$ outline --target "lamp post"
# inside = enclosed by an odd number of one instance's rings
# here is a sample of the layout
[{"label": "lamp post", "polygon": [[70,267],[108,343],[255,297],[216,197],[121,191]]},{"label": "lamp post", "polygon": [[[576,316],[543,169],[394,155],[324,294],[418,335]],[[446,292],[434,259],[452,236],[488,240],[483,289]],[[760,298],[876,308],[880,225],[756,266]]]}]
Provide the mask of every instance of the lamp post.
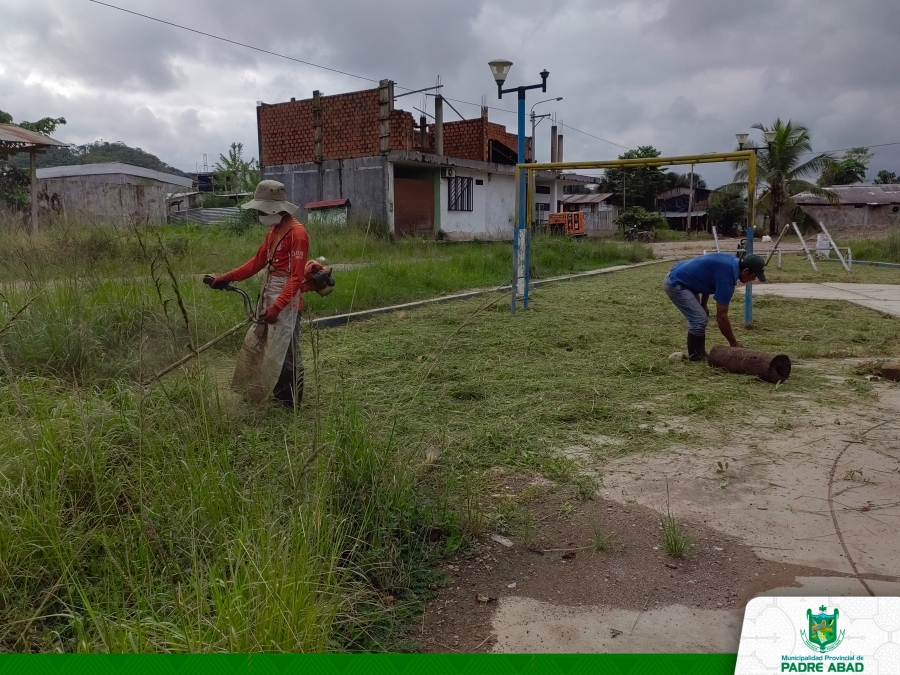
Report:
[{"label": "lamp post", "polygon": [[560,97],[552,98],[539,101],[532,105],[530,113],[532,132],[533,156],[533,161],[536,161],[536,127],[543,119],[552,116],[549,114],[535,115],[534,110],[535,107],[540,104],[551,101],[562,101],[564,97]]},{"label": "lamp post", "polygon": [[[522,307],[528,309],[529,297],[530,237],[526,222],[527,212],[526,203],[526,172],[522,169],[517,169],[518,209],[517,225],[514,229],[514,244],[511,292],[511,311],[515,313],[517,294],[523,297]],[[489,61],[489,66],[498,88],[498,98],[502,99],[503,94],[516,92],[518,97],[518,139],[517,146],[518,164],[523,165],[526,161],[525,132],[525,105],[526,91],[530,89],[540,89],[546,93],[546,83],[549,72],[545,69],[540,74],[542,80],[541,84],[503,89],[503,85],[506,80],[513,63],[507,60],[499,60]]]},{"label": "lamp post", "polygon": [[[748,195],[751,206],[748,213],[748,220],[746,242],[744,253],[753,253],[754,227],[756,194],[750,196]],[[753,316],[752,293],[752,281],[746,285],[745,292],[745,326],[751,326]],[[763,132],[767,150],[771,151],[771,145],[777,136],[777,132],[773,130]],[[740,150],[744,150],[748,140],[749,134],[745,133],[737,133],[736,137],[738,144]],[[754,154],[758,154],[759,147],[755,145],[751,145],[746,149],[753,150]],[[756,190],[756,185],[754,181],[754,194]]]},{"label": "lamp post", "polygon": [[[530,114],[532,133],[532,162],[536,162],[536,146],[536,127],[543,119],[551,117],[551,113],[535,115],[534,108],[539,104],[551,101],[562,101],[564,97],[557,97],[540,101],[532,105]],[[538,214],[534,210],[535,205],[534,201],[531,205],[533,216],[531,226],[533,227],[536,221],[539,224],[543,222]],[[534,190],[534,174],[532,173],[530,177],[531,181],[530,186],[533,201],[535,199]],[[555,188],[552,193],[551,204],[555,198]]]}]

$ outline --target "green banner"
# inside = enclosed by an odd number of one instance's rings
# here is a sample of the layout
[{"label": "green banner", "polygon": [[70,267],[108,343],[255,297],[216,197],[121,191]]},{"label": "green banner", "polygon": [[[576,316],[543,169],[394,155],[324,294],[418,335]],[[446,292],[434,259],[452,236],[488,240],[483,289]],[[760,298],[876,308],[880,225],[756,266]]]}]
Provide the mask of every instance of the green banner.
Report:
[{"label": "green banner", "polygon": [[601,673],[607,675],[733,675],[737,655],[719,654],[640,655],[624,654],[586,655],[440,655],[8,655],[0,656],[0,675],[122,675],[129,674],[200,675],[208,673],[218,675],[504,675],[581,675]]}]

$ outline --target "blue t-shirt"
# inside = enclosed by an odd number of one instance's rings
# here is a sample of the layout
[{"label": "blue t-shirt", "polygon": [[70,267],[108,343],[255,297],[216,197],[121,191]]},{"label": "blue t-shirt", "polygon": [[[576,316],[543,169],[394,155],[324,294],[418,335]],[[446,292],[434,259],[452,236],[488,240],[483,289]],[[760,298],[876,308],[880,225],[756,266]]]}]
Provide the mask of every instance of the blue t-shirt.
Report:
[{"label": "blue t-shirt", "polygon": [[737,257],[731,254],[723,253],[714,253],[700,256],[677,264],[670,270],[669,277],[671,282],[680,284],[695,293],[701,294],[712,295],[718,304],[729,304],[735,289],[739,274],[739,263]]}]

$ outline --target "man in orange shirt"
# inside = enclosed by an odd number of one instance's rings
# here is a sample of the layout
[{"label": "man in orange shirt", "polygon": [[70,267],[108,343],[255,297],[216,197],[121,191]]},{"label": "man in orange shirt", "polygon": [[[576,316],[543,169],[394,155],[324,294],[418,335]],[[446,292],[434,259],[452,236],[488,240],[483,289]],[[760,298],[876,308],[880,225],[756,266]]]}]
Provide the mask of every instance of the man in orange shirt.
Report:
[{"label": "man in orange shirt", "polygon": [[299,346],[301,325],[302,293],[315,288],[311,279],[306,279],[309,245],[309,237],[303,225],[292,216],[299,208],[286,200],[284,184],[266,179],[258,184],[252,200],[242,205],[242,209],[256,209],[261,223],[269,228],[262,244],[254,256],[241,266],[213,280],[211,287],[221,289],[231,282],[246,280],[266,267],[267,273],[257,306],[257,320],[248,331],[237,360],[232,387],[255,402],[263,402],[271,396],[288,407],[299,406],[303,391],[303,366]]}]

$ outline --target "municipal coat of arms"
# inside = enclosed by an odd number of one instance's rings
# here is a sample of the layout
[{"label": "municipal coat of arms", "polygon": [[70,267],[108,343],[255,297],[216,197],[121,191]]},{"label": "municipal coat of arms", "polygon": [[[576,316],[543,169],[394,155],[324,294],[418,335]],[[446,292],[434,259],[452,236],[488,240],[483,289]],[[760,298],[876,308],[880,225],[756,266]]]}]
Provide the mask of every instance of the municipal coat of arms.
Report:
[{"label": "municipal coat of arms", "polygon": [[826,606],[822,605],[815,615],[811,609],[807,609],[808,631],[801,630],[801,637],[807,646],[818,652],[827,652],[837,647],[844,638],[845,631],[838,631],[839,610],[835,608],[832,613],[828,614]]}]

